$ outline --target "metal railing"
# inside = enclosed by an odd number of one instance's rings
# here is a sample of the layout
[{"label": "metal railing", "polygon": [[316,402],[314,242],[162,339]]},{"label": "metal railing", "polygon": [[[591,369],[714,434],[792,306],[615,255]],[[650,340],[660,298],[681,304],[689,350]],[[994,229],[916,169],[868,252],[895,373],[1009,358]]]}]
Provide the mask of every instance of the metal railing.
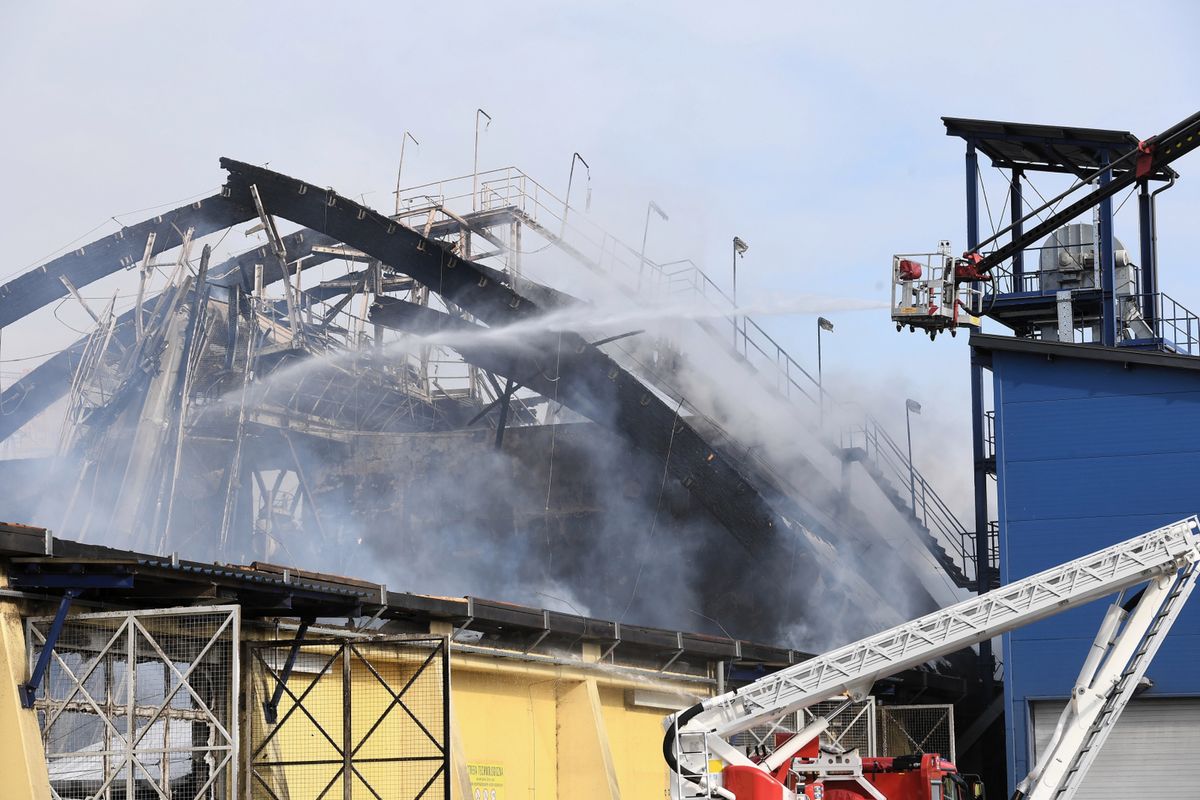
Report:
[{"label": "metal railing", "polygon": [[862,424],[844,432],[843,444],[847,447],[860,447],[868,463],[878,469],[907,504],[914,518],[929,531],[967,577],[973,579],[976,575],[974,541],[974,534],[959,520],[954,512],[920,472],[912,464],[903,448],[892,438],[878,421],[867,414]]},{"label": "metal railing", "polygon": [[[1164,349],[1174,352],[1189,355],[1200,355],[1200,317],[1163,292],[1128,295],[1121,298],[1123,309],[1136,313],[1141,323],[1149,325]],[[1127,325],[1126,332],[1130,331],[1128,318],[1122,313]],[[1127,338],[1139,338],[1130,334]]]},{"label": "metal railing", "polygon": [[[400,220],[419,231],[432,217],[450,220],[446,208],[463,215],[508,210],[515,212],[517,220],[535,227],[541,236],[569,250],[594,271],[605,274],[632,293],[673,298],[691,295],[718,313],[702,326],[724,341],[784,397],[819,404],[823,393],[826,411],[837,404],[814,375],[807,370],[750,316],[737,314],[735,300],[720,287],[691,258],[657,264],[603,230],[582,213],[514,166],[471,174],[400,190]],[[876,420],[866,415],[860,430],[870,443],[868,448],[887,478],[906,486],[911,481],[916,488],[915,515],[964,569],[974,556],[974,546],[965,544],[968,534],[946,503]]]}]

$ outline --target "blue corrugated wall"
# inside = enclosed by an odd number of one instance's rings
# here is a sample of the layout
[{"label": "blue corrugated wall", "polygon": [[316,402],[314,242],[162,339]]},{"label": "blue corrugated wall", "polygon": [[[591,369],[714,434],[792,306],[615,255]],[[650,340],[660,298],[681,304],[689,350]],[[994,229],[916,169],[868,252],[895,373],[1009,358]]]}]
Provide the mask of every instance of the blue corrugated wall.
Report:
[{"label": "blue corrugated wall", "polygon": [[[1200,511],[1200,372],[1143,365],[1129,366],[1101,361],[998,351],[993,352],[1001,577],[1006,583]],[[1108,603],[1099,602],[1008,634],[1004,642],[1009,788],[1028,771],[1030,721],[1027,712],[1029,700],[1067,696]],[[1154,683],[1151,695],[1200,696],[1200,602],[1194,601],[1183,612],[1147,673]]]}]

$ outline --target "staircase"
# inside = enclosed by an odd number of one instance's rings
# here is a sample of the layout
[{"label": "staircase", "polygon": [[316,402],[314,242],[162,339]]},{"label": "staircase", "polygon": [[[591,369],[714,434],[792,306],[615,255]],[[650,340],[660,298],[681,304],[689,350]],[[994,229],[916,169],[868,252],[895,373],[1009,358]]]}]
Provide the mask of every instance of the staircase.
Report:
[{"label": "staircase", "polygon": [[[405,189],[399,199],[397,218],[420,229],[419,221],[452,207],[460,207],[464,220],[502,212],[563,250],[594,273],[605,275],[632,294],[687,296],[723,314],[735,309],[734,301],[691,259],[659,264],[616,238],[514,166]],[[974,589],[975,562],[974,537],[876,420],[867,416],[852,433],[857,440],[833,445],[836,455],[861,462],[894,506],[912,519],[916,531],[956,585]],[[822,393],[818,381],[751,317],[718,317],[700,325],[755,369],[767,385],[785,397],[807,408],[817,404]],[[503,268],[511,274],[520,274],[519,258],[512,264],[503,247],[489,255],[504,258]],[[897,487],[911,482],[915,491],[906,494]],[[832,402],[828,392],[823,392],[827,406]],[[997,559],[993,548],[990,561]]]},{"label": "staircase", "polygon": [[[915,530],[922,536],[928,548],[958,587],[972,589],[976,588],[975,535],[963,524],[918,470],[912,467],[906,453],[874,418],[866,415],[864,422],[843,434],[842,453],[844,460],[860,463],[892,505],[912,522]],[[999,587],[999,575],[996,566],[997,552],[989,544],[989,588]]]}]

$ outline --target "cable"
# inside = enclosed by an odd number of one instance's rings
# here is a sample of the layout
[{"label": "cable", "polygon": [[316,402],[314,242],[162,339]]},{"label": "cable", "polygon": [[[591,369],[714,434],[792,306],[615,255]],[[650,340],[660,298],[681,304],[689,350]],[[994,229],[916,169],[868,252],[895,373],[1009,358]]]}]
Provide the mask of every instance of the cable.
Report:
[{"label": "cable", "polygon": [[[664,465],[662,478],[650,529],[646,540],[646,546],[652,544],[654,535],[656,531],[657,521],[661,507],[661,503],[668,477],[671,455],[680,412],[683,402],[682,396],[677,405],[671,429]],[[645,552],[639,560],[639,566],[631,593],[626,605],[617,622],[623,622],[634,601],[646,563]]]},{"label": "cable", "polygon": [[[558,423],[556,421],[551,424],[551,444],[548,469],[548,482],[543,521],[547,550],[547,580],[551,580],[553,575],[553,551],[550,536],[549,514],[553,481],[553,473]],[[553,402],[558,404],[559,383],[561,363],[561,347],[563,334],[560,330],[558,337],[558,345],[556,349],[556,365],[554,381],[554,395]],[[562,408],[561,402],[559,403],[559,412]],[[548,404],[547,411],[551,408]]]},{"label": "cable", "polygon": [[116,218],[120,216],[132,215],[165,207],[181,204],[210,194],[221,187],[220,186],[175,201],[171,201],[149,207],[119,213],[108,217],[96,226],[67,243],[36,260],[3,276],[5,280],[39,265],[68,249],[78,242],[106,225],[111,221],[114,221],[123,228],[127,227]]}]

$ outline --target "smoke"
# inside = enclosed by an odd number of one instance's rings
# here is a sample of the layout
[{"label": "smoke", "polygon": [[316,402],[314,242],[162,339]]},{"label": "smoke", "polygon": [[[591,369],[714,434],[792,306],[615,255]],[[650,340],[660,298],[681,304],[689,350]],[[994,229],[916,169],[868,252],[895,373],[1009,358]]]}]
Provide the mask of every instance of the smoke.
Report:
[{"label": "smoke", "polygon": [[[184,417],[187,439],[168,481],[146,461],[130,473],[138,432],[155,419],[143,401],[81,426],[78,446],[59,455],[54,480],[39,478],[37,486],[72,486],[67,508],[45,491],[38,516],[61,534],[197,559],[262,560],[387,583],[393,589],[444,595],[475,595],[635,623],[763,639],[811,650],[826,648],[929,610],[931,572],[905,521],[874,485],[841,459],[837,438],[857,418],[848,407],[820,395],[810,375],[772,346],[750,320],[773,315],[870,312],[887,306],[871,300],[806,295],[722,308],[695,294],[640,304],[608,282],[556,259],[548,270],[525,273],[560,288],[578,289],[584,301],[504,325],[396,336],[379,348],[318,350],[299,356],[276,340],[252,372],[246,369],[242,342],[252,325],[214,315],[197,365],[205,365]],[[494,413],[468,427],[479,407],[449,394],[421,399],[414,394],[411,356],[469,346],[515,347],[565,330],[600,339],[637,330],[637,334],[601,345],[603,350],[649,384],[662,400],[736,461],[742,474],[788,520],[770,552],[748,553],[674,476],[670,465],[617,435],[615,418],[585,422],[550,399],[518,394],[502,448],[495,447]],[[234,353],[224,348],[231,324],[241,331]],[[154,485],[130,486],[130,474],[154,476]],[[444,381],[454,368],[435,366]]]}]

